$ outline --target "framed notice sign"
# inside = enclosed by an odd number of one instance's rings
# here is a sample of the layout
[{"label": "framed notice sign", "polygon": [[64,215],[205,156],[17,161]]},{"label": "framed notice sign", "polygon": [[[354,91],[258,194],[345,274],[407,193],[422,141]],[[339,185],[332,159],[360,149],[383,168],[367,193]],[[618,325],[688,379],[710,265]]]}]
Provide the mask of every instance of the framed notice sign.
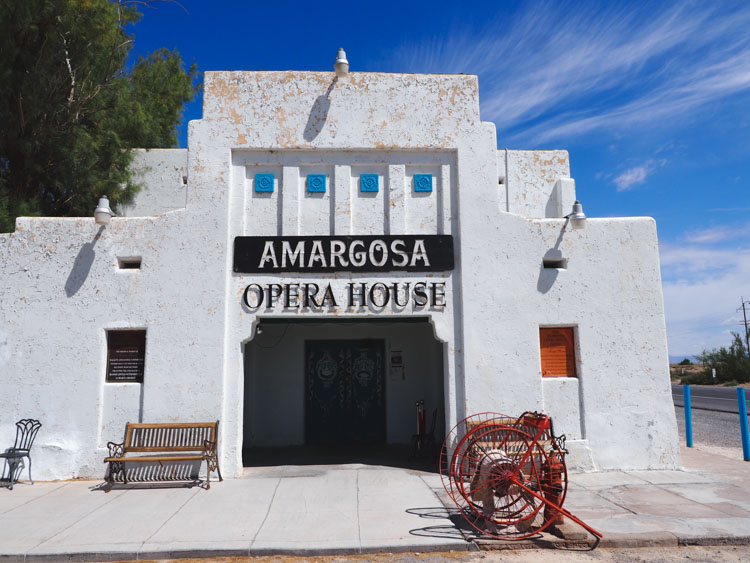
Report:
[{"label": "framed notice sign", "polygon": [[576,368],[574,338],[574,329],[570,327],[556,327],[552,328],[540,328],[540,344],[542,377],[576,377]]},{"label": "framed notice sign", "polygon": [[145,359],[146,330],[112,330],[107,332],[107,363],[106,382],[143,382]]}]

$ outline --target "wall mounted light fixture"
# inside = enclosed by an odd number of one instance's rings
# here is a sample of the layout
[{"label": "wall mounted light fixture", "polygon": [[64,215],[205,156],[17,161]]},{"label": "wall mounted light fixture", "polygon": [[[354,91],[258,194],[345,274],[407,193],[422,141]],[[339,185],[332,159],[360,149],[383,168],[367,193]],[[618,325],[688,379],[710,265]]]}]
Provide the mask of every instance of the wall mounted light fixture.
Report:
[{"label": "wall mounted light fixture", "polygon": [[572,206],[572,212],[565,216],[566,222],[569,221],[572,229],[581,229],[585,227],[586,218],[587,218],[583,211],[581,203],[577,199]]},{"label": "wall mounted light fixture", "polygon": [[110,221],[111,218],[114,214],[110,207],[108,199],[105,195],[99,199],[98,205],[94,212],[95,223],[106,226]]},{"label": "wall mounted light fixture", "polygon": [[335,72],[338,77],[342,77],[347,75],[349,70],[349,63],[346,57],[346,54],[343,48],[339,48],[336,59],[334,65]]}]

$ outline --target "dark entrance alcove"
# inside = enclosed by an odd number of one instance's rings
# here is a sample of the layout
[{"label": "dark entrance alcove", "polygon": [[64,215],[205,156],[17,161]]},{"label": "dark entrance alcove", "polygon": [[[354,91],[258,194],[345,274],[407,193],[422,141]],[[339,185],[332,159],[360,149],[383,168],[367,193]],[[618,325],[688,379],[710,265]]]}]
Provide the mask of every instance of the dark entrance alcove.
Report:
[{"label": "dark entrance alcove", "polygon": [[276,318],[261,320],[255,337],[244,345],[245,385],[243,401],[243,462],[245,466],[301,465],[357,463],[415,468],[433,471],[437,469],[437,447],[414,455],[412,439],[417,430],[415,403],[424,400],[428,431],[432,431],[438,447],[444,433],[444,387],[443,344],[435,339],[433,328],[426,317],[407,318],[293,320]]}]

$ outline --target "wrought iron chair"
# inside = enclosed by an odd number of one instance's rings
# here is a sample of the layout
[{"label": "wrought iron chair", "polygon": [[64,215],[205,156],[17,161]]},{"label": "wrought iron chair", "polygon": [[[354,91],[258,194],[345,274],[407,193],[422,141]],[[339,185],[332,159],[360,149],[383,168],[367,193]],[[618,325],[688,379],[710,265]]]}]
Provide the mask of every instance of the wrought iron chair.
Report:
[{"label": "wrought iron chair", "polygon": [[33,485],[33,481],[31,477],[31,463],[30,450],[38,431],[42,425],[38,420],[32,419],[22,419],[16,423],[16,437],[14,446],[5,450],[5,452],[0,453],[0,458],[4,459],[5,463],[2,474],[0,478],[5,479],[5,466],[9,467],[8,479],[9,483],[9,490],[13,489],[14,482],[17,482],[19,476],[24,466],[23,458],[28,459],[29,482]]}]

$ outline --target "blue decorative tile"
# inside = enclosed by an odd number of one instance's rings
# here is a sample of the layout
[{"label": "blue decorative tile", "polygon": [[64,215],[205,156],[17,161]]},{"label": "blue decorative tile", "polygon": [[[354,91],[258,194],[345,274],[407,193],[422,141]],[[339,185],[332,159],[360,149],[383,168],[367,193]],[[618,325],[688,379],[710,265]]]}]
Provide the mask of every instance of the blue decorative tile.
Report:
[{"label": "blue decorative tile", "polygon": [[307,191],[310,193],[324,193],[326,190],[326,174],[307,174]]},{"label": "blue decorative tile", "polygon": [[360,174],[360,192],[378,192],[379,186],[379,179],[377,174]]},{"label": "blue decorative tile", "polygon": [[433,192],[433,182],[431,174],[414,174],[414,192]]},{"label": "blue decorative tile", "polygon": [[274,174],[255,174],[255,192],[274,192]]}]

